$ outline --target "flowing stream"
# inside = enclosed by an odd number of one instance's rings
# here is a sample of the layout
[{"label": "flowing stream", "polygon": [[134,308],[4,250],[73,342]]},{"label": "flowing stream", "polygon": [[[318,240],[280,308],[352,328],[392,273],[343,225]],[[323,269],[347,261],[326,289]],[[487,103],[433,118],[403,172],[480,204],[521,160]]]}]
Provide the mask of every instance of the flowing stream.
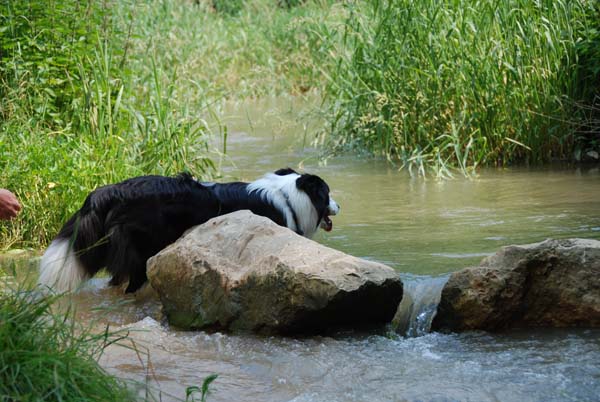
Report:
[{"label": "flowing stream", "polygon": [[[135,300],[105,287],[106,279],[95,279],[77,298],[82,319],[122,329],[130,328],[135,349],[111,346],[100,361],[110,372],[151,386],[155,399],[168,400],[185,399],[185,387],[201,384],[211,372],[220,375],[212,385],[209,401],[598,401],[600,397],[600,330],[527,330],[494,334],[475,332],[460,334],[428,333],[428,329],[443,285],[451,272],[474,264],[506,244],[537,242],[550,237],[583,237],[600,239],[600,171],[596,168],[520,168],[484,170],[474,179],[457,178],[442,182],[413,177],[383,162],[356,156],[335,157],[322,164],[310,144],[315,127],[294,119],[306,109],[304,104],[278,99],[247,105],[232,105],[221,111],[228,129],[226,155],[222,156],[223,180],[237,179],[252,180],[268,171],[287,166],[299,167],[325,178],[341,208],[331,233],[320,233],[315,240],[354,255],[388,264],[402,275],[408,297],[402,304],[402,324],[407,337],[381,332],[366,333],[344,332],[332,337],[288,338],[172,330],[162,319],[157,301]],[[223,151],[223,142],[214,145]]]}]

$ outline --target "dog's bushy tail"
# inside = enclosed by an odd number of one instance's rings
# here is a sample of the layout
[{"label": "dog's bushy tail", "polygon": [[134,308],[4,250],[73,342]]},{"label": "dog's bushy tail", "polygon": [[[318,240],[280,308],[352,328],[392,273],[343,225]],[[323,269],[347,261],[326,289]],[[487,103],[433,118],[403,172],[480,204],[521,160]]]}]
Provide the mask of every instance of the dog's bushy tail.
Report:
[{"label": "dog's bushy tail", "polygon": [[102,221],[96,214],[88,209],[86,214],[86,208],[82,208],[66,222],[58,235],[51,243],[45,252],[40,263],[40,271],[38,283],[41,287],[60,293],[76,290],[82,283],[91,277],[104,266],[103,255],[100,249],[104,247],[102,240],[104,233]]}]

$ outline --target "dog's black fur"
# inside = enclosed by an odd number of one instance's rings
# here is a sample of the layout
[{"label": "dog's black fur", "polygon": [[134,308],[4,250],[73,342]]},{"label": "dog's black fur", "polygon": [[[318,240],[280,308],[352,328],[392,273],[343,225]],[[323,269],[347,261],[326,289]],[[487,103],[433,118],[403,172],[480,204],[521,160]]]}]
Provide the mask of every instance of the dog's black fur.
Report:
[{"label": "dog's black fur", "polygon": [[[339,207],[329,198],[329,186],[318,176],[307,174],[300,175],[290,168],[280,170],[253,183],[234,182],[230,183],[204,183],[196,181],[188,174],[181,174],[175,177],[153,176],[142,176],[99,188],[89,194],[80,210],[67,221],[46,252],[41,263],[40,284],[62,291],[69,290],[105,267],[112,276],[110,285],[119,285],[129,280],[126,292],[135,292],[147,281],[146,270],[146,260],[177,239],[190,227],[201,224],[214,217],[243,209],[247,209],[258,215],[265,216],[281,226],[286,226],[300,234],[310,237],[321,223],[328,230],[332,229],[329,215],[335,215]],[[314,209],[314,217],[299,216],[306,213],[308,198]],[[295,182],[295,189],[289,184]]]}]

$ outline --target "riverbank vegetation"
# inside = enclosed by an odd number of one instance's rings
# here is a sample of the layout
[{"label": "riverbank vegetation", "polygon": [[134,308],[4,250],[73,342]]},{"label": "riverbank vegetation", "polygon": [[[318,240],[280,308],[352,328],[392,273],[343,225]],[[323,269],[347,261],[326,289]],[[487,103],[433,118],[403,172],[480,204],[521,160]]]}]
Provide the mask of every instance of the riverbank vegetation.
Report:
[{"label": "riverbank vegetation", "polygon": [[588,109],[597,99],[600,80],[597,59],[600,50],[600,5],[587,0],[571,1],[433,1],[429,0],[407,1],[370,0],[348,6],[349,12],[344,26],[343,47],[348,52],[342,53],[328,83],[327,98],[331,104],[330,129],[325,134],[325,142],[333,147],[367,150],[423,172],[430,167],[441,174],[455,167],[465,172],[480,165],[504,165],[523,162],[548,162],[554,159],[573,159],[574,154],[593,149],[598,150],[598,126]]},{"label": "riverbank vegetation", "polygon": [[14,190],[23,204],[23,212],[14,224],[2,227],[3,247],[18,243],[36,247],[47,243],[65,221],[81,204],[87,193],[100,185],[143,174],[173,174],[185,169],[205,178],[214,173],[214,166],[208,154],[208,133],[199,113],[174,95],[179,91],[173,84],[177,69],[162,70],[156,61],[161,56],[157,52],[134,54],[131,26],[118,21],[111,3],[95,1],[82,3],[76,0],[32,1],[10,1],[2,3],[0,54],[0,130],[2,186]]},{"label": "riverbank vegetation", "polygon": [[108,345],[122,340],[125,334],[105,332],[96,334],[74,323],[72,312],[60,313],[54,311],[58,296],[43,297],[19,286],[14,287],[2,281],[0,292],[0,400],[13,401],[81,401],[87,400],[106,401],[131,401],[136,400],[134,393],[121,381],[108,374],[98,365],[97,360]]},{"label": "riverbank vegetation", "polygon": [[210,145],[211,134],[205,119],[219,120],[219,106],[223,101],[306,94],[324,99],[319,112],[327,123],[315,138],[327,156],[348,151],[384,157],[415,172],[445,175],[458,171],[468,174],[478,166],[544,162],[584,156],[600,147],[597,99],[600,34],[599,5],[588,0],[527,2],[523,0],[459,2],[363,0],[359,1],[310,0],[304,1],[250,0],[223,2],[215,0],[139,1],[118,0],[92,1],[6,1],[0,7],[0,167],[3,173],[1,186],[17,192],[25,211],[13,223],[0,225],[2,248],[45,245],[90,191],[100,185],[143,174],[172,174],[185,169],[205,179],[218,175],[218,153]]}]

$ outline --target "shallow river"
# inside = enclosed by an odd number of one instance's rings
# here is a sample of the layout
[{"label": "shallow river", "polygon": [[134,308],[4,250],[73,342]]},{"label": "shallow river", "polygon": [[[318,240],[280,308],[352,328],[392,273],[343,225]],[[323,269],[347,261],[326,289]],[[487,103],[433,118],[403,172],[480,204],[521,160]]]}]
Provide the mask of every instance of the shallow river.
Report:
[{"label": "shallow river", "polygon": [[[128,299],[124,305],[116,291],[103,289],[106,280],[97,279],[78,297],[81,317],[124,328],[133,323],[131,335],[140,353],[121,347],[110,347],[101,362],[112,373],[150,385],[157,400],[185,399],[185,387],[199,384],[211,372],[220,375],[211,387],[210,401],[504,401],[600,400],[600,330],[520,331],[498,334],[477,333],[457,334],[424,333],[422,328],[411,333],[417,337],[394,336],[384,333],[341,333],[337,336],[298,339],[170,330],[161,319],[157,302]],[[503,245],[541,241],[549,237],[583,237],[600,239],[600,171],[596,168],[564,168],[483,170],[475,179],[458,178],[442,182],[414,178],[384,163],[365,158],[349,157],[332,158],[324,166],[308,143],[314,128],[295,121],[297,104],[269,101],[250,107],[236,106],[223,110],[229,130],[226,156],[221,159],[225,180],[236,179],[251,180],[268,171],[288,166],[318,174],[330,184],[333,196],[341,206],[341,214],[334,218],[334,231],[317,235],[316,240],[329,246],[394,267],[405,280],[407,290],[430,297],[440,288],[449,272],[474,264]]]}]

